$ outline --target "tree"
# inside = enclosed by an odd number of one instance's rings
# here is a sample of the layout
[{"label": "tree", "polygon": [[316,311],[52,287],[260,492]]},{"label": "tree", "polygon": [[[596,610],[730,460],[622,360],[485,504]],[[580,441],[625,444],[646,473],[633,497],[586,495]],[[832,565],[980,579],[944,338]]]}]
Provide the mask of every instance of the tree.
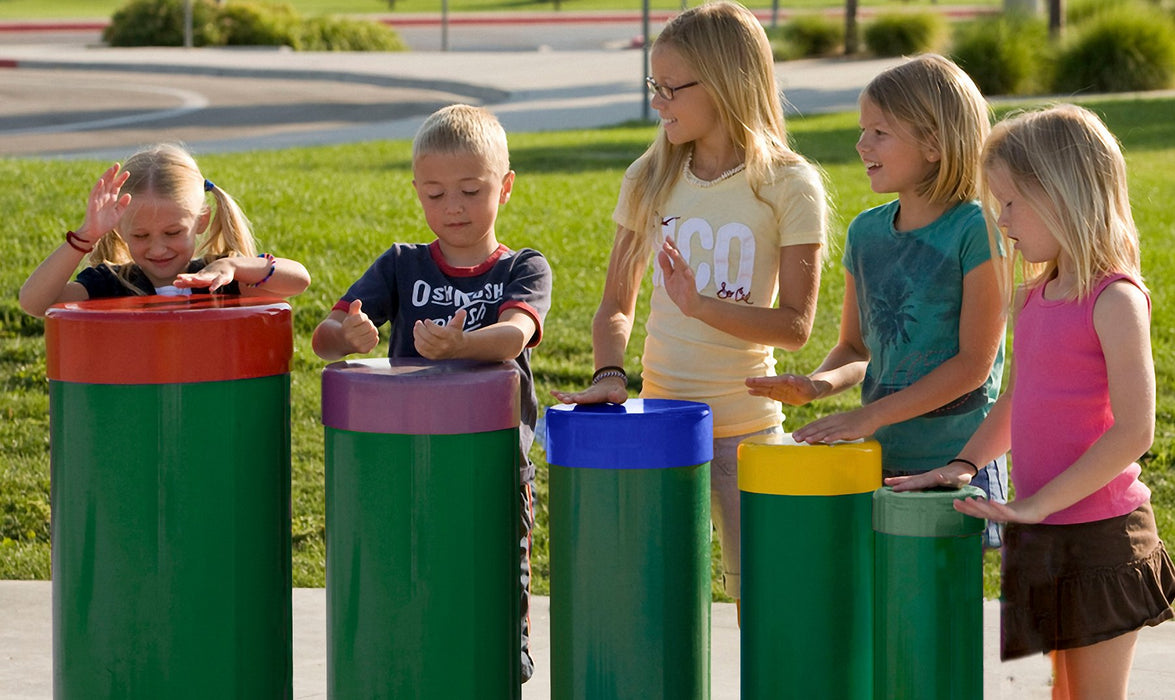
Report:
[{"label": "tree", "polygon": [[845,14],[844,50],[846,55],[852,55],[857,53],[859,49],[858,41],[857,20],[858,0],[846,0]]},{"label": "tree", "polygon": [[1055,40],[1059,38],[1062,32],[1064,23],[1064,0],[1048,0],[1048,9],[1049,19],[1048,23],[1050,36]]}]

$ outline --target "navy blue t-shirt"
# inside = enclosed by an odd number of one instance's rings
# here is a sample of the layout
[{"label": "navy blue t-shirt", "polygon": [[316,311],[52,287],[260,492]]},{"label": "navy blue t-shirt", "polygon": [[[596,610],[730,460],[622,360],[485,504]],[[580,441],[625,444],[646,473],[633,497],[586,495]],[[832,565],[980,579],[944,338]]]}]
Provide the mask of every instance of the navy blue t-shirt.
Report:
[{"label": "navy blue t-shirt", "polygon": [[525,349],[513,362],[520,374],[522,451],[525,458],[533,442],[538,406],[530,364],[530,348],[540,343],[543,323],[551,302],[552,271],[541,253],[532,249],[511,250],[501,245],[486,261],[474,267],[454,267],[445,261],[436,241],[429,244],[396,244],[380,256],[349,289],[333,309],[345,311],[354,299],[362,300],[362,310],[377,328],[390,321],[389,357],[420,357],[414,346],[413,327],[417,320],[431,320],[439,325],[449,324],[458,308],[466,311],[465,331],[471,331],[497,323],[503,310],[519,307],[534,318],[538,330]]}]

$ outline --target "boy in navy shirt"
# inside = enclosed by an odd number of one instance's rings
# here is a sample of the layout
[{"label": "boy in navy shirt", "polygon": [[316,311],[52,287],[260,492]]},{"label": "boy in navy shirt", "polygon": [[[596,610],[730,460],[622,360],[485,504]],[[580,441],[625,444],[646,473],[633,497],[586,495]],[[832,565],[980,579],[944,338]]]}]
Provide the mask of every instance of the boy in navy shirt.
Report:
[{"label": "boy in navy shirt", "polygon": [[521,378],[522,525],[521,552],[522,638],[522,679],[529,680],[534,668],[528,649],[529,551],[533,522],[535,469],[527,456],[533,440],[538,407],[530,367],[530,349],[540,342],[544,320],[550,306],[552,271],[542,254],[529,248],[513,251],[498,242],[494,228],[499,207],[508,201],[516,174],[510,169],[506,134],[497,119],[484,108],[453,104],[434,113],[423,123],[412,144],[413,184],[435,240],[428,244],[395,244],[380,256],[352,286],[313,333],[313,349],[323,360],[334,361],[353,353],[368,353],[379,343],[378,327],[390,321],[389,356],[513,362]]}]

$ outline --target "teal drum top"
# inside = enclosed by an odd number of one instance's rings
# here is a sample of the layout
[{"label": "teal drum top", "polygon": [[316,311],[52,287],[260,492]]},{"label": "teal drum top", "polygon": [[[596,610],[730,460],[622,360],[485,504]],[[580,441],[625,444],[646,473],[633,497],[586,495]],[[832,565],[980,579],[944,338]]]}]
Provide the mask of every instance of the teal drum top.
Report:
[{"label": "teal drum top", "polygon": [[554,405],[545,411],[547,460],[551,464],[566,467],[604,469],[655,469],[694,466],[710,462],[713,455],[713,417],[708,405],[696,402],[662,399],[630,399],[622,404]]},{"label": "teal drum top", "polygon": [[981,498],[986,496],[980,488],[968,485],[958,489],[945,489],[905,492],[895,492],[888,486],[876,490],[873,495],[873,508],[872,519],[874,531],[881,534],[924,537],[954,537],[981,534],[986,523],[983,519],[964,514],[954,509],[954,500],[972,497]]},{"label": "teal drum top", "polygon": [[520,380],[517,370],[510,364],[458,360],[432,361],[421,358],[378,358],[335,362],[324,368],[322,376],[322,417],[324,426],[354,432],[418,435],[465,434],[517,428],[520,424]]}]

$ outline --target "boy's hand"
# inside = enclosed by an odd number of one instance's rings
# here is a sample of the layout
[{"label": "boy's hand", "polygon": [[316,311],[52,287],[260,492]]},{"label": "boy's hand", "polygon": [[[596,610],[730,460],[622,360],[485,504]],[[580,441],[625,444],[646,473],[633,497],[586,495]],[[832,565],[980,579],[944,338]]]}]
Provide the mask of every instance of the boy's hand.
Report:
[{"label": "boy's hand", "polygon": [[464,324],[467,316],[466,309],[458,309],[448,324],[442,326],[430,320],[419,320],[415,322],[413,330],[415,348],[424,358],[436,360],[459,358],[464,356],[465,340]]},{"label": "boy's hand", "polygon": [[551,391],[551,395],[564,404],[624,403],[628,397],[627,389],[623,381],[618,377],[608,377],[582,391],[574,392]]},{"label": "boy's hand", "polygon": [[355,353],[368,353],[378,344],[379,338],[378,330],[366,314],[361,311],[362,301],[358,298],[350,303],[346,316],[341,324],[342,335],[345,343],[351,347]]},{"label": "boy's hand", "polygon": [[235,280],[235,264],[231,258],[222,258],[212,262],[196,273],[186,273],[178,275],[173,285],[179,288],[207,288],[213,292]]},{"label": "boy's hand", "polygon": [[768,397],[785,404],[797,406],[804,405],[822,396],[829,387],[828,381],[814,380],[806,375],[785,374],[771,377],[764,376],[750,377],[744,380],[750,395]]}]

